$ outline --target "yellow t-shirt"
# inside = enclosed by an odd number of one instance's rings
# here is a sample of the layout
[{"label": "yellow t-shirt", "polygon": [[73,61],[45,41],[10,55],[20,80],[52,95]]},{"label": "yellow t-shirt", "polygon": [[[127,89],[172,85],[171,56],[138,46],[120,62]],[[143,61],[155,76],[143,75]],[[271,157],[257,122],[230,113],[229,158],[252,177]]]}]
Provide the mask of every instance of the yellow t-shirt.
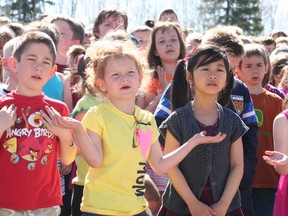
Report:
[{"label": "yellow t-shirt", "polygon": [[[84,128],[92,130],[102,138],[103,158],[101,166],[97,168],[89,168],[85,181],[83,197],[81,208],[82,211],[96,214],[111,215],[135,215],[145,210],[149,206],[144,197],[145,190],[144,177],[146,170],[146,162],[151,145],[157,141],[159,134],[153,114],[149,112],[136,107],[134,116],[123,113],[109,102],[98,106],[91,108],[84,117],[82,123]],[[133,148],[133,139],[135,141]]]}]

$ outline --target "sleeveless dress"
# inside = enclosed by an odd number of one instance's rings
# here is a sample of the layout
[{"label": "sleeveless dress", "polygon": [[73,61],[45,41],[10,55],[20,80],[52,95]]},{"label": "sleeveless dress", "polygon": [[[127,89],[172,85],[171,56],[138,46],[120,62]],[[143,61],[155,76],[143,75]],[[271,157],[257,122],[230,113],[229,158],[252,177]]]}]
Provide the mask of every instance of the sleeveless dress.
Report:
[{"label": "sleeveless dress", "polygon": [[[279,181],[276,196],[274,206],[273,216],[288,216],[288,174],[286,175],[281,175]],[[282,112],[284,113],[288,121],[288,109]]]}]

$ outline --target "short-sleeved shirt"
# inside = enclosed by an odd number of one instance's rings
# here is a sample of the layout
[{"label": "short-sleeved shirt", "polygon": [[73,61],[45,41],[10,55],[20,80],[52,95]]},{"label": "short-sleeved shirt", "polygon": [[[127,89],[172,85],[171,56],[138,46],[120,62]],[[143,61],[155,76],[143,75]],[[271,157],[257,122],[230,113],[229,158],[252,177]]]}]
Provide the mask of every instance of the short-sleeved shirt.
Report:
[{"label": "short-sleeved shirt", "polygon": [[110,102],[89,109],[82,122],[84,128],[91,130],[100,136],[102,141],[103,156],[103,160],[101,164],[98,168],[90,168],[86,177],[82,202],[81,209],[84,212],[107,215],[135,215],[145,210],[149,206],[144,197],[145,189],[144,181],[146,161],[152,144],[158,140],[159,133],[153,116],[150,112],[143,110],[135,106],[135,115],[129,115],[119,110]]},{"label": "short-sleeved shirt", "polygon": [[14,104],[17,108],[17,118],[15,124],[9,129],[3,133],[0,143],[0,172],[2,177],[0,179],[0,208],[5,208],[17,210],[32,210],[50,207],[62,204],[62,196],[60,188],[60,178],[57,166],[57,160],[59,148],[59,139],[45,128],[40,119],[40,110],[45,111],[45,106],[53,107],[63,116],[69,116],[69,112],[67,106],[62,102],[49,98],[43,94],[38,96],[28,97],[18,94],[13,91],[0,98],[0,109],[6,105]]},{"label": "short-sleeved shirt", "polygon": [[[247,132],[248,128],[236,113],[218,104],[217,104],[219,112],[219,123],[217,133],[220,132],[227,134],[227,136],[223,141],[219,143],[205,144],[199,145],[192,150],[179,164],[179,168],[195,196],[199,199],[208,179],[210,180],[214,204],[220,199],[225,187],[230,170],[230,148],[232,143],[233,143],[245,133]],[[176,110],[161,124],[160,129],[161,133],[166,136],[167,129],[181,145],[185,143],[197,133],[201,132],[193,111],[191,103],[188,104]],[[189,209],[187,205],[175,189],[172,182],[170,182],[163,196],[163,205],[171,211],[184,214],[189,213]],[[232,201],[228,211],[232,211],[240,207],[240,199],[239,192],[237,192]]]},{"label": "short-sleeved shirt", "polygon": [[[76,114],[82,111],[87,112],[89,109],[90,108],[94,106],[100,105],[101,103],[95,96],[87,94],[88,95],[84,95],[77,103],[71,114],[71,117],[74,118]],[[75,159],[75,162],[77,166],[76,175],[74,179],[73,177],[72,183],[74,184],[83,186],[84,184],[85,178],[87,173],[89,169],[89,167],[87,163],[81,154],[79,155],[77,155]]]},{"label": "short-sleeved shirt", "polygon": [[278,114],[282,112],[282,104],[283,100],[277,95],[266,90],[264,92],[258,95],[251,94],[252,99],[254,104],[255,112],[257,117],[259,129],[258,136],[259,143],[257,155],[259,159],[254,180],[252,187],[255,188],[277,188],[279,178],[279,174],[275,171],[274,167],[266,163],[262,157],[265,153],[266,150],[274,150],[273,137],[273,123],[274,119]]},{"label": "short-sleeved shirt", "polygon": [[47,83],[43,86],[42,90],[48,97],[62,101],[63,101],[63,95],[64,89],[62,81],[57,75],[56,72],[51,79],[49,79]]}]

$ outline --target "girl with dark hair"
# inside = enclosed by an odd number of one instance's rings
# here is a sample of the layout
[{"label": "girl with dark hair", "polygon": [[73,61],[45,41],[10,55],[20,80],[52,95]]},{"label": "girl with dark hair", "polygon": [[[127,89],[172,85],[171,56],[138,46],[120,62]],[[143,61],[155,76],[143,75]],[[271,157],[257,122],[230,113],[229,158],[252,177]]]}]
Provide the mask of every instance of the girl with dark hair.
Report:
[{"label": "girl with dark hair", "polygon": [[224,107],[228,103],[230,96],[230,92],[233,85],[233,74],[230,67],[225,52],[214,46],[209,46],[198,48],[178,64],[172,82],[172,92],[171,99],[173,112],[160,126],[161,133],[166,137],[164,153],[167,154],[181,146],[197,133],[202,133],[206,135],[214,135],[220,132],[227,135],[225,139],[219,142],[212,143],[205,145],[200,145],[196,147],[176,166],[168,171],[170,182],[163,195],[163,204],[158,215],[162,216],[182,215],[228,215],[239,216],[243,215],[240,205],[240,197],[238,189],[243,173],[243,153],[241,137],[248,129],[237,114]]}]

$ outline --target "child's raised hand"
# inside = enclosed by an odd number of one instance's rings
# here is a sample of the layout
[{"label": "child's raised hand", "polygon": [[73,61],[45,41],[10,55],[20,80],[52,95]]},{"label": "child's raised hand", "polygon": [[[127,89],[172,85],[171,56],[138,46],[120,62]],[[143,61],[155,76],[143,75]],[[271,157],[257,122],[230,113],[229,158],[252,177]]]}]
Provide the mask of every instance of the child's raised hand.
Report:
[{"label": "child's raised hand", "polygon": [[283,166],[288,165],[288,156],[286,154],[276,151],[265,151],[266,156],[265,154],[263,157],[263,159],[269,164],[275,166]]},{"label": "child's raised hand", "polygon": [[217,135],[213,136],[206,136],[207,132],[205,131],[201,131],[203,132],[194,135],[189,141],[190,143],[190,141],[196,143],[196,145],[204,144],[217,143],[218,143],[222,141],[226,138],[227,135],[223,133],[219,132]]},{"label": "child's raised hand", "polygon": [[163,92],[167,85],[167,82],[165,73],[164,69],[160,66],[157,66],[157,71],[158,77],[160,82],[159,82],[160,84],[158,92],[161,93],[159,92]]},{"label": "child's raised hand", "polygon": [[15,123],[17,117],[16,113],[17,107],[13,104],[9,105],[11,106],[5,106],[1,108],[0,113],[1,124],[0,127],[0,131],[4,132],[5,131],[12,127]]},{"label": "child's raised hand", "polygon": [[74,129],[75,126],[76,128],[75,124],[79,123],[80,125],[82,124],[78,121],[72,118],[68,117],[63,117],[52,107],[45,106],[46,112],[47,110],[48,116],[43,110],[39,111],[41,112],[41,120],[43,124],[47,129],[58,137],[64,135],[61,133],[65,132],[63,133],[67,132],[67,129]]}]

